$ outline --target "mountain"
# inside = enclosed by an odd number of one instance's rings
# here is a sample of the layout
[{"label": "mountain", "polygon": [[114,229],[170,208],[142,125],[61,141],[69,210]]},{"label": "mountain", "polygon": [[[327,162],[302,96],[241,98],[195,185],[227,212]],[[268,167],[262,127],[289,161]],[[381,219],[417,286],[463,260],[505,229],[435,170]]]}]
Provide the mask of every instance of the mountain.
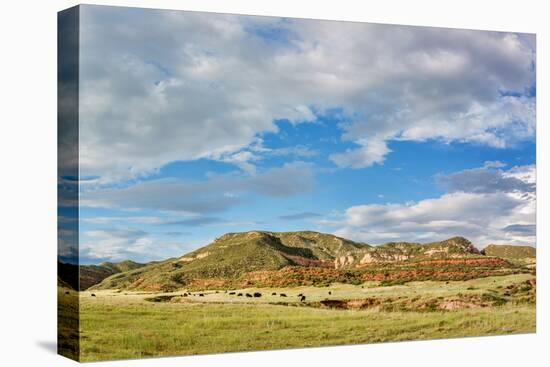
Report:
[{"label": "mountain", "polygon": [[528,246],[501,245],[491,244],[481,251],[488,256],[493,256],[508,259],[534,259],[536,256],[536,250],[534,247]]},{"label": "mountain", "polygon": [[178,258],[168,259],[107,277],[99,284],[95,285],[92,289],[139,289],[168,291],[186,287],[205,288],[257,284],[260,280],[269,285],[269,278],[278,279],[278,285],[286,282],[285,277],[290,278],[292,284],[301,284],[305,282],[320,282],[324,276],[329,281],[360,281],[362,269],[369,269],[373,266],[386,266],[432,260],[474,259],[483,256],[469,241],[461,237],[455,237],[444,241],[425,244],[400,242],[392,243],[376,246],[356,242],[332,235],[310,231],[292,232],[277,232],[252,231],[240,233],[228,233],[218,238],[210,244]]},{"label": "mountain", "polygon": [[[111,275],[136,269],[145,265],[128,260],[117,263],[107,262],[96,265],[82,265],[78,266],[73,264],[58,262],[59,273],[58,283],[66,287],[68,286],[73,289],[78,289],[79,285],[81,290],[85,290],[94,285],[99,283]],[[78,285],[77,279],[81,280]]]},{"label": "mountain", "polygon": [[277,270],[290,265],[333,267],[335,255],[345,251],[353,251],[366,246],[336,236],[312,232],[291,232],[283,233],[252,231],[250,232],[225,234],[208,245],[176,259],[171,259],[107,278],[99,286],[103,288],[133,288],[160,289],[177,288],[196,279],[229,278],[236,278],[245,273],[262,270]]}]

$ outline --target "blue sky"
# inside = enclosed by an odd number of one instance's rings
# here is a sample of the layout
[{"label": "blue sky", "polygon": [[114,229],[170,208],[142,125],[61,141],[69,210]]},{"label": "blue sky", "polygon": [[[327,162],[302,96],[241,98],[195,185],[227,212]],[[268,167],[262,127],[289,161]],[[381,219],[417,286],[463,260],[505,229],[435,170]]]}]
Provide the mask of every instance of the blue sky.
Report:
[{"label": "blue sky", "polygon": [[535,244],[535,113],[534,36],[520,34],[196,13],[84,6],[81,13],[80,192],[80,254],[82,263],[124,260],[147,261],[182,255],[227,232],[258,229],[271,231],[318,230],[373,244],[397,240],[427,242],[462,234],[481,248],[490,243]]}]

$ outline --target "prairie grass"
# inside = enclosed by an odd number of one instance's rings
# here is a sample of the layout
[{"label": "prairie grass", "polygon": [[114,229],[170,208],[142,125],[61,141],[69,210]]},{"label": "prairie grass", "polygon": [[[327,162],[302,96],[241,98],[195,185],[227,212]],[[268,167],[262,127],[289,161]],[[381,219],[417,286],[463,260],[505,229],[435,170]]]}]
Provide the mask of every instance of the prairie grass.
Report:
[{"label": "prairie grass", "polygon": [[[390,302],[400,302],[411,299],[417,304],[459,295],[482,296],[489,293],[499,295],[514,284],[523,284],[529,275],[522,274],[452,282],[412,282],[405,285],[380,287],[375,281],[356,286],[336,284],[326,287],[307,287],[276,289],[246,289],[238,292],[262,292],[262,298],[233,297],[223,291],[205,293],[204,297],[193,296],[185,297],[164,297],[161,302],[146,301],[152,294],[109,291],[96,291],[93,298],[89,292],[80,292],[81,361],[113,359],[138,358],[150,356],[181,355],[352,344],[535,332],[536,313],[534,301],[515,302],[515,293],[507,298],[503,296],[507,301],[498,306],[459,309],[451,311],[437,310],[388,311],[378,308],[362,310],[342,310],[308,307],[299,301],[297,294],[302,293],[313,301],[324,299],[353,299],[369,297],[391,297]],[[279,292],[286,292],[288,305],[276,305],[274,301],[281,301]],[[152,296],[175,295],[166,293],[157,293]]]}]

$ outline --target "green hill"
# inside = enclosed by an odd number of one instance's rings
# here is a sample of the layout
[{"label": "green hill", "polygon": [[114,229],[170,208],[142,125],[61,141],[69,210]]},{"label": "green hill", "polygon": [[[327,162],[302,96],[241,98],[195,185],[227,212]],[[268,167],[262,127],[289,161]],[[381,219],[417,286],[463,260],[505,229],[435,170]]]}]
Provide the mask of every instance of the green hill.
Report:
[{"label": "green hill", "polygon": [[115,273],[123,272],[139,268],[145,265],[140,263],[139,263],[129,260],[124,260],[126,261],[118,262],[119,263],[105,262],[101,263],[99,266],[103,268],[112,270],[114,274]]},{"label": "green hill", "polygon": [[95,288],[168,289],[178,288],[196,279],[229,278],[235,278],[247,272],[263,270],[277,270],[289,265],[311,265],[332,267],[334,255],[340,248],[354,250],[362,245],[333,236],[310,232],[279,233],[253,231],[242,233],[229,233],[222,236],[210,244],[179,258],[168,260],[109,277]]},{"label": "green hill", "polygon": [[536,257],[536,250],[534,247],[528,246],[500,245],[491,244],[486,247],[482,252],[488,256],[493,256],[508,259],[530,259]]},{"label": "green hill", "polygon": [[[64,287],[68,286],[73,289],[85,290],[94,285],[99,283],[111,275],[136,269],[145,265],[128,260],[117,263],[105,262],[98,265],[81,265],[79,266],[72,264],[58,262],[59,274],[58,283]],[[79,278],[79,284],[76,282]]]},{"label": "green hill", "polygon": [[[456,237],[443,241],[426,244],[412,243],[390,243],[377,247],[352,241],[332,235],[309,231],[293,232],[273,232],[252,231],[240,233],[228,233],[218,238],[210,244],[178,258],[148,264],[142,267],[111,275],[92,289],[141,289],[167,291],[183,288],[190,285],[201,287],[228,286],[234,279],[248,279],[268,276],[273,272],[283,269],[326,269],[323,273],[339,278],[339,274],[333,274],[337,269],[352,270],[373,264],[399,263],[427,260],[469,258],[482,256],[469,241],[461,237]],[[294,274],[295,278],[302,274]]]}]

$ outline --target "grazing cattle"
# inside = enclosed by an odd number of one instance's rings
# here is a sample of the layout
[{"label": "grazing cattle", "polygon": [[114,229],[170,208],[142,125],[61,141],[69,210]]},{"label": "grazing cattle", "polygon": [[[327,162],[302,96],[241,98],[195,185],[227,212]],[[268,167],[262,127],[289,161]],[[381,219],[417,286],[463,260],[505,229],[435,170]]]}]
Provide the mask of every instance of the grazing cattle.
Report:
[{"label": "grazing cattle", "polygon": [[204,297],[204,294],[202,293],[199,294],[200,297]]},{"label": "grazing cattle", "polygon": [[261,294],[262,293],[256,292],[252,295],[255,297],[260,297],[263,295]]},{"label": "grazing cattle", "polygon": [[186,297],[189,295],[186,293],[184,293],[183,296]]},{"label": "grazing cattle", "polygon": [[296,296],[301,297],[304,295],[301,293]]},{"label": "grazing cattle", "polygon": [[274,296],[277,295],[277,294],[278,293],[274,292],[270,295]]},{"label": "grazing cattle", "polygon": [[306,297],[303,295],[302,294],[300,301],[303,302],[306,300]]},{"label": "grazing cattle", "polygon": [[229,292],[229,295],[235,295],[236,292]]},{"label": "grazing cattle", "polygon": [[96,296],[93,292],[91,295],[92,297],[96,297]]},{"label": "grazing cattle", "polygon": [[283,293],[280,293],[280,297],[287,297],[287,295]]},{"label": "grazing cattle", "polygon": [[330,295],[333,293],[330,291],[327,293]]},{"label": "grazing cattle", "polygon": [[242,293],[238,293],[237,296],[243,296],[243,294]]},{"label": "grazing cattle", "polygon": [[65,294],[67,294],[67,295],[71,293],[68,291],[66,291]]},{"label": "grazing cattle", "polygon": [[253,297],[251,294],[247,293],[246,292],[246,297]]}]

